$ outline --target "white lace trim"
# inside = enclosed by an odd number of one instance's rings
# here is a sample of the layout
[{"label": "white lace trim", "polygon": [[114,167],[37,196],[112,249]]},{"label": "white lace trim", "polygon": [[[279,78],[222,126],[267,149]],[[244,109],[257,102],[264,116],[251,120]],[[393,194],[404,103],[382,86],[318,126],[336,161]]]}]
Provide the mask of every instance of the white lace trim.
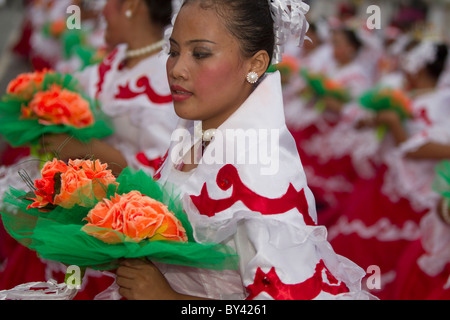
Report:
[{"label": "white lace trim", "polygon": [[348,193],[353,192],[354,188],[353,184],[347,181],[344,177],[340,176],[328,177],[324,178],[319,176],[315,174],[314,169],[305,165],[304,168],[308,183],[308,186],[318,188],[324,191],[324,199],[330,206],[337,205],[337,198],[335,197],[335,193]]},{"label": "white lace trim", "polygon": [[393,202],[397,202],[403,198],[409,201],[413,210],[419,212],[432,209],[436,205],[439,196],[432,190],[432,183],[434,178],[433,171],[438,162],[431,160],[425,160],[417,161],[406,159],[401,155],[399,151],[395,151],[385,154],[384,161],[388,168],[384,175],[384,179],[381,191],[385,195]]},{"label": "white lace trim", "polygon": [[0,300],[72,300],[78,292],[76,289],[71,289],[65,284],[58,284],[53,280],[46,282],[35,282],[23,284],[9,290],[0,291]]},{"label": "white lace trim", "polygon": [[388,218],[382,218],[372,225],[368,227],[362,220],[357,220],[349,221],[348,217],[342,216],[334,226],[330,227],[328,237],[329,241],[333,240],[339,235],[349,235],[353,233],[364,239],[375,239],[384,242],[404,240],[414,241],[420,238],[421,234],[420,227],[415,223],[411,221],[406,221],[401,229],[400,228],[392,224]]},{"label": "white lace trim", "polygon": [[423,248],[426,253],[419,257],[417,262],[420,268],[428,275],[433,277],[439,274],[444,270],[446,265],[450,262],[450,227],[442,222],[435,212],[431,212],[422,219],[421,224],[422,238],[421,240]]}]

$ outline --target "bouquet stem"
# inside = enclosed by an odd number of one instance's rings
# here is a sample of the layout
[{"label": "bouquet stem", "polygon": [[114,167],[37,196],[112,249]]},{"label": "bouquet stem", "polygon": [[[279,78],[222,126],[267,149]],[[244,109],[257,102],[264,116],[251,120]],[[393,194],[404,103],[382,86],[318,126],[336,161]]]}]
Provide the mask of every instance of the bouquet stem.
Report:
[{"label": "bouquet stem", "polygon": [[40,166],[39,164],[40,169],[42,169],[46,162],[47,162],[54,158],[54,157],[53,153],[49,152],[43,153],[39,151],[41,150],[40,146],[36,145],[32,145],[30,148],[30,155],[40,160]]},{"label": "bouquet stem", "polygon": [[384,139],[388,131],[388,129],[387,125],[380,125],[377,129],[376,131],[376,135],[379,141],[385,140]]}]

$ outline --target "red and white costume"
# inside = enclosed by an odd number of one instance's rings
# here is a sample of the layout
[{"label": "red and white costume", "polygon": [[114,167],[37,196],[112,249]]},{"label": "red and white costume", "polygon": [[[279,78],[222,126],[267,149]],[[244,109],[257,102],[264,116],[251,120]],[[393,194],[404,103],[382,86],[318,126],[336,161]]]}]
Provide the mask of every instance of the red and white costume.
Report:
[{"label": "red and white costume", "polygon": [[439,197],[431,188],[434,177],[434,169],[437,164],[436,160],[411,160],[406,157],[407,153],[415,151],[422,146],[430,142],[450,145],[450,110],[448,106],[450,99],[450,90],[437,90],[416,97],[413,102],[414,119],[408,121],[405,125],[410,138],[398,147],[392,147],[382,152],[382,163],[373,178],[367,179],[360,178],[356,181],[353,192],[341,202],[339,212],[340,216],[336,223],[329,229],[330,241],[337,252],[352,259],[364,268],[374,264],[380,267],[384,282],[378,294],[390,299],[395,288],[389,288],[388,284],[395,280],[398,260],[406,248],[413,242],[418,240],[421,235],[419,224],[424,215],[435,207]]},{"label": "red and white costume", "polygon": [[58,1],[52,0],[46,0],[34,3],[28,8],[27,17],[30,20],[32,28],[32,33],[30,38],[31,54],[31,60],[35,69],[39,70],[45,68],[54,68],[58,62],[62,59],[62,47],[59,39],[45,36],[42,30],[46,23],[52,23],[56,21],[63,20],[65,21],[68,16],[66,12],[68,7],[73,4],[71,0],[62,0]]},{"label": "red and white costume", "polygon": [[[352,112],[345,109],[352,104],[350,103],[344,106],[344,117],[326,110],[322,113],[320,113],[303,99],[301,98],[292,101],[288,104],[298,107],[295,117],[291,110],[287,115],[291,119],[288,126],[295,139],[310,186],[315,196],[317,201],[321,206],[326,205],[328,208],[338,201],[337,194],[351,191],[352,186],[351,184],[355,174],[354,170],[349,159],[337,156],[332,167],[328,164],[332,163],[323,157],[331,151],[327,145],[321,141],[334,131],[335,128],[343,118],[350,116]],[[363,92],[369,88],[372,83],[370,78],[365,70],[359,63],[355,61],[341,68],[334,66],[327,75],[332,79],[348,89],[352,98],[356,100]],[[332,151],[340,147],[334,142]],[[288,109],[293,110],[291,105]]]},{"label": "red and white costume", "polygon": [[393,298],[397,300],[450,300],[450,250],[448,250],[450,243],[450,225],[444,223],[438,216],[436,211],[433,210],[425,216],[420,223],[421,239],[414,242],[407,248],[399,260],[397,274],[398,274],[394,288]]},{"label": "red and white costume", "polygon": [[151,174],[155,173],[168,149],[172,132],[176,127],[179,119],[174,111],[171,94],[167,79],[165,64],[166,57],[156,54],[142,61],[136,66],[131,69],[124,68],[122,63],[125,59],[126,45],[120,45],[104,59],[103,63],[86,69],[77,76],[90,96],[96,98],[100,101],[103,112],[112,119],[116,133],[105,141],[119,149],[126,158],[129,166],[138,170],[143,170]]},{"label": "red and white costume", "polygon": [[[77,76],[91,98],[97,98],[104,113],[111,118],[115,128],[115,133],[105,141],[120,150],[125,157],[129,166],[137,170],[142,170],[151,175],[160,167],[163,158],[169,148],[171,135],[178,122],[173,106],[170,90],[167,80],[165,64],[165,58],[161,55],[156,54],[140,62],[135,68],[127,69],[120,66],[125,58],[126,46],[118,46],[101,64],[87,68]],[[0,278],[0,290],[8,289],[26,282],[57,280],[63,283],[66,267],[59,263],[39,259],[34,252],[21,246],[15,248],[4,263]],[[101,279],[98,283],[92,279],[103,275],[99,272],[88,270],[84,279],[83,286],[77,298],[84,299],[91,299],[108,287],[113,278]],[[17,175],[20,165],[3,169],[10,173],[1,179],[18,189],[28,190],[26,184],[20,182]],[[22,161],[31,177],[35,179],[39,177],[38,162],[34,161],[30,162],[26,159]],[[91,283],[88,290],[83,289]],[[5,250],[7,254],[12,250]]]},{"label": "red and white costume", "polygon": [[[361,289],[360,279],[366,274],[363,270],[346,258],[336,255],[328,242],[326,228],[318,226],[314,198],[308,186],[294,141],[285,124],[280,76],[278,72],[267,76],[237,111],[218,128],[214,139],[205,150],[204,155],[196,169],[186,173],[179,170],[185,154],[180,153],[180,145],[188,150],[199,144],[189,139],[173,142],[167,158],[161,170],[156,176],[167,187],[173,187],[182,194],[186,212],[193,227],[196,241],[227,244],[236,250],[239,256],[239,269],[235,271],[215,271],[162,264],[157,264],[173,288],[180,293],[218,299],[336,299],[369,298]],[[274,170],[270,170],[266,162],[260,161],[249,164],[249,159],[277,138],[275,146],[270,154],[276,156],[272,160],[279,161]],[[237,131],[244,132],[259,132],[259,143],[250,144],[248,148],[235,148],[236,141],[226,134]],[[178,129],[184,132],[192,131],[193,121],[182,120]],[[221,153],[228,161],[221,162],[222,157],[209,158]],[[263,137],[266,130],[278,133]]]}]

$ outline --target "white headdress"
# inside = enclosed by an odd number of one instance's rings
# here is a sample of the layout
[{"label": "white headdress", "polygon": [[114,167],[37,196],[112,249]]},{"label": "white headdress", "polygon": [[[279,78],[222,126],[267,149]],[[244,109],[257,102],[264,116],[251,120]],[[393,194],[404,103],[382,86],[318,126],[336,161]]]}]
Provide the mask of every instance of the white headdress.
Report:
[{"label": "white headdress", "polygon": [[419,31],[420,30],[415,31],[415,38],[420,41],[420,44],[415,47],[410,51],[406,53],[402,61],[402,68],[407,72],[411,74],[416,74],[423,68],[430,63],[436,61],[438,49],[437,44],[442,43],[442,36],[434,31],[432,27]]},{"label": "white headdress", "polygon": [[[295,40],[297,46],[301,46],[306,38],[306,33],[309,26],[305,16],[310,7],[301,0],[268,0],[270,5],[272,15],[274,22],[275,45],[272,62],[272,64],[276,64],[281,63],[285,45],[291,35]],[[167,29],[165,33],[166,44],[164,48],[168,54],[169,49],[169,39],[172,33],[174,23],[175,23],[178,13],[184,1],[185,0],[172,0],[173,13],[172,26]]]},{"label": "white headdress", "polygon": [[428,64],[433,62],[436,58],[437,54],[437,47],[434,41],[423,41],[416,47],[406,54],[401,64],[403,69],[410,74],[416,74],[423,68]]}]

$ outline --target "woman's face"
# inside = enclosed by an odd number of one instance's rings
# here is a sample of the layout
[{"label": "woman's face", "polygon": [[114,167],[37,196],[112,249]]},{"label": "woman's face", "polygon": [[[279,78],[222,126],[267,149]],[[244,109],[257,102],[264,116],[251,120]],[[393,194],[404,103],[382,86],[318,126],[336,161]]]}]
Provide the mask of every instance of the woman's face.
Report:
[{"label": "woman's face", "polygon": [[244,58],[241,53],[238,41],[231,35],[214,9],[203,9],[196,3],[186,5],[181,9],[175,24],[170,42],[170,55],[167,62],[167,74],[172,93],[176,113],[182,118],[192,120],[203,120],[203,129],[217,128],[232,114],[236,111],[247,98],[251,92],[252,87],[246,81],[246,77],[250,69],[249,59]]},{"label": "woman's face", "polygon": [[336,61],[340,64],[346,64],[350,62],[354,59],[356,53],[356,49],[352,45],[343,32],[337,31],[333,33],[332,41],[334,53],[334,57]]},{"label": "woman's face", "polygon": [[126,19],[124,5],[124,0],[107,0],[103,10],[103,15],[106,21],[107,25],[105,32],[105,41],[109,47],[114,47],[121,43],[123,43],[125,38],[124,36],[125,32],[124,27],[126,23]]},{"label": "woman's face", "polygon": [[310,53],[315,49],[321,44],[321,41],[317,33],[317,32],[314,31],[310,29],[307,33],[307,35],[310,39],[311,40],[306,40],[303,45],[303,49],[306,54]]}]

